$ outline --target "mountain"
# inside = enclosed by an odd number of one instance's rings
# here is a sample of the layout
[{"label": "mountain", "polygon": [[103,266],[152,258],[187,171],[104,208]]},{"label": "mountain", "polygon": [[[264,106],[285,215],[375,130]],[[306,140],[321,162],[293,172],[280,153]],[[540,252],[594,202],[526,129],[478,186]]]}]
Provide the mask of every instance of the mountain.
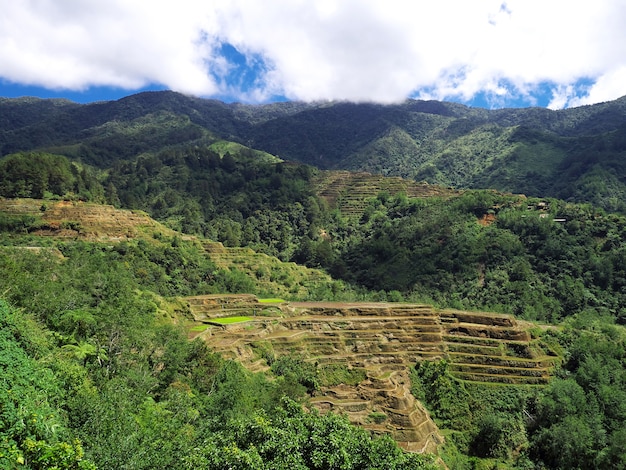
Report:
[{"label": "mountain", "polygon": [[[296,112],[307,105],[290,104],[254,107],[226,104],[218,101],[193,98],[172,92],[146,92],[109,102],[102,102],[80,105],[64,100],[42,100],[34,98],[0,99],[0,154],[5,155],[19,151],[55,148],[69,152],[87,162],[103,167],[115,160],[132,158],[142,152],[154,150],[164,145],[172,145],[191,142],[209,136],[218,136],[235,140],[248,132],[249,122],[278,117]],[[251,108],[255,112],[249,116]]]},{"label": "mountain", "polygon": [[625,174],[622,162],[626,147],[626,97],[615,102],[561,111],[552,111],[540,108],[486,111],[448,103],[410,101],[396,106],[338,103],[328,107],[305,110],[297,115],[274,119],[254,128],[251,145],[281,156],[325,168],[359,170],[406,177],[461,188],[490,188],[536,196],[551,196],[569,200],[594,202],[610,210],[625,209],[617,200],[624,195]]},{"label": "mountain", "polygon": [[324,169],[344,169],[398,176],[458,188],[489,188],[516,193],[592,203],[611,211],[626,211],[626,169],[623,164],[626,147],[626,97],[611,102],[557,111],[539,108],[486,110],[446,102],[409,100],[397,105],[356,104],[343,102],[315,103],[276,103],[268,105],[244,105],[194,98],[171,92],[145,92],[115,101],[81,105],[62,100],[6,99],[0,101],[0,155],[27,150],[44,150],[63,154],[103,168],[118,160],[129,160],[146,153],[153,153],[165,147],[225,139],[273,154],[284,160],[301,162]]},{"label": "mountain", "polygon": [[[119,101],[81,105],[62,100],[1,100],[0,217],[0,407],[0,468],[433,468],[443,460],[449,468],[624,468],[626,401],[626,216],[586,204],[467,186],[500,187],[530,194],[563,194],[621,211],[624,100],[559,112],[540,109],[486,111],[449,103],[413,101],[394,106],[342,103],[280,103],[262,106],[228,104],[160,92],[135,95]],[[389,434],[407,450],[438,451],[438,458],[402,452]],[[313,408],[340,411],[344,416],[306,412]]]}]

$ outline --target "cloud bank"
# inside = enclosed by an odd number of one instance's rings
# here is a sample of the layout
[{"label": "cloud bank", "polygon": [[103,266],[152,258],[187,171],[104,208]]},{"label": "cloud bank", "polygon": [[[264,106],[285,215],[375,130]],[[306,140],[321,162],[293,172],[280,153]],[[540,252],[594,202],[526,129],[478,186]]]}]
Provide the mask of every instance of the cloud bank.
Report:
[{"label": "cloud bank", "polygon": [[497,107],[520,99],[534,105],[539,94],[549,97],[548,107],[558,108],[610,100],[626,94],[626,3],[620,0],[505,0],[440,0],[436,2],[396,0],[205,0],[19,0],[0,0],[0,78],[7,82],[65,90],[82,90],[98,86],[112,86],[132,90],[153,84],[194,95],[228,97],[241,101],[260,102],[279,97],[296,100],[335,100],[397,102],[409,97],[458,100],[469,102],[479,94]]}]

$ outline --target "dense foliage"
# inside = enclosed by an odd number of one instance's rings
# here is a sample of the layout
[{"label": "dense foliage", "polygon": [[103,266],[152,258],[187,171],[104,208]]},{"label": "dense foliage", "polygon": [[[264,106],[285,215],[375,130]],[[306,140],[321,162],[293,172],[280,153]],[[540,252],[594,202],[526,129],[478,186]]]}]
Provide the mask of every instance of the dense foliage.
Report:
[{"label": "dense foliage", "polygon": [[610,102],[558,111],[537,108],[488,110],[442,102],[409,100],[402,104],[383,106],[365,103],[278,103],[262,106],[250,106],[193,98],[170,92],[153,92],[134,95],[117,101],[80,105],[66,101],[24,99],[0,100],[0,156],[22,151],[39,150],[62,154],[84,163],[107,169],[118,161],[128,161],[147,154],[153,155],[166,148],[193,145],[204,146],[219,139],[225,139],[266,151],[290,161],[297,161],[323,168],[340,168],[394,175],[462,188],[490,188],[529,195],[592,203],[606,210],[624,212],[625,181],[623,164],[626,138],[626,102],[624,98]]},{"label": "dense foliage", "polygon": [[[167,257],[153,257],[155,250],[146,245],[107,247],[83,243],[59,245],[63,259],[52,250],[38,254],[15,248],[0,252],[0,290],[14,307],[0,302],[0,366],[1,370],[0,459],[4,468],[45,468],[74,469],[107,468],[306,469],[395,469],[436,468],[428,457],[403,453],[389,437],[374,438],[337,416],[306,412],[298,402],[306,396],[293,372],[303,365],[284,364],[274,380],[247,372],[238,364],[211,353],[202,341],[189,341],[182,330],[171,323],[172,307],[156,293],[198,292],[205,280],[188,277],[189,284],[172,285],[149,279],[177,259],[175,245]],[[135,276],[139,265],[150,275]]]},{"label": "dense foliage", "polygon": [[624,320],[626,300],[623,296],[624,275],[622,255],[626,240],[626,219],[584,206],[567,204],[557,200],[529,200],[487,192],[469,192],[448,200],[411,200],[401,196],[391,198],[383,195],[372,201],[359,221],[329,230],[335,252],[327,265],[333,274],[371,289],[395,290],[410,298],[432,299],[440,304],[453,307],[490,309],[515,314],[529,319],[553,321],[586,310],[592,310]]},{"label": "dense foliage", "polygon": [[566,360],[557,378],[544,388],[531,388],[519,386],[498,387],[460,382],[454,379],[448,370],[446,361],[419,363],[413,374],[413,392],[428,405],[440,425],[453,431],[445,452],[446,461],[457,469],[475,468],[481,458],[488,458],[500,463],[506,462],[514,468],[594,469],[599,468],[624,468],[626,464],[624,421],[626,417],[626,335],[624,329],[610,324],[603,319],[585,313],[567,321],[561,331],[551,330],[543,333],[547,340],[558,341],[566,352]]},{"label": "dense foliage", "polygon": [[[349,215],[332,208],[314,192],[317,170],[306,166],[283,163],[240,146],[220,154],[215,146],[173,149],[114,166],[102,180],[86,185],[92,170],[79,172],[66,158],[42,154],[18,154],[3,160],[0,169],[14,169],[8,181],[21,181],[23,187],[32,187],[34,176],[25,170],[40,167],[43,175],[65,175],[52,180],[65,182],[52,196],[73,198],[81,180],[82,194],[97,200],[103,192],[112,203],[131,208],[142,209],[176,229],[222,242],[227,246],[246,246],[284,260],[328,270],[334,277],[369,291],[369,298],[427,300],[443,306],[488,309],[519,315],[527,319],[553,321],[588,310],[610,315],[622,323],[626,317],[624,254],[626,247],[626,218],[587,205],[571,204],[555,199],[530,199],[488,191],[469,191],[450,198],[411,199],[401,194],[393,196],[384,192],[368,200],[360,216]],[[207,285],[200,292],[220,290],[256,292],[252,283],[232,272],[214,270],[195,254],[196,262],[183,269],[171,266],[165,274],[174,283],[184,284],[189,276],[204,276],[220,287],[212,289]],[[1,217],[0,229],[30,231],[28,217]],[[170,258],[175,254],[160,247],[161,252],[141,255],[149,259]],[[164,295],[187,292],[183,289],[161,289]],[[151,274],[147,276],[156,283],[164,274]],[[128,251],[132,257],[133,247],[115,249]]]},{"label": "dense foliage", "polygon": [[[184,278],[181,272],[168,281],[167,272],[181,259],[194,260],[193,245],[172,239],[110,246],[77,242],[56,244],[64,258],[52,249],[37,254],[18,248],[5,248],[0,255],[0,290],[13,306],[0,305],[3,379],[0,395],[2,410],[1,458],[7,468],[131,468],[309,468],[432,468],[427,458],[401,453],[389,438],[375,439],[349,425],[342,417],[305,412],[297,402],[343,371],[320,370],[296,357],[268,357],[276,378],[272,381],[212,354],[201,342],[189,341],[168,318],[176,307],[159,296],[194,293],[207,288],[207,279],[194,276],[194,262]],[[625,462],[623,424],[626,419],[626,339],[623,328],[610,324],[610,316],[597,316],[589,311],[572,316],[560,330],[534,331],[563,352],[565,361],[559,375],[545,388],[479,385],[459,382],[448,372],[446,362],[421,362],[413,375],[414,393],[427,404],[441,427],[452,430],[442,455],[451,467],[462,469],[505,465],[514,468],[622,468]]]},{"label": "dense foliage", "polygon": [[0,160],[0,196],[12,198],[21,197],[36,198],[69,196],[99,202],[104,202],[104,195],[103,190],[94,170],[72,163],[65,156],[42,153],[16,153]]},{"label": "dense foliage", "polygon": [[624,249],[626,222],[622,216],[608,214],[589,205],[568,204],[552,199],[526,199],[485,191],[471,191],[450,199],[411,199],[382,193],[371,200],[358,219],[330,209],[315,193],[312,183],[316,171],[309,167],[286,164],[264,159],[244,149],[234,156],[228,153],[221,157],[209,147],[166,151],[154,157],[142,157],[135,162],[119,165],[110,171],[106,182],[107,194],[123,206],[145,210],[174,228],[220,241],[229,246],[247,246],[285,260],[327,269],[333,276],[374,291],[382,291],[380,298],[429,299],[443,305],[467,308],[493,309],[534,319],[555,320],[589,309],[611,314],[621,320],[626,314],[622,286],[626,284],[621,253]]},{"label": "dense foliage", "polygon": [[137,161],[117,165],[111,171],[105,185],[119,198],[116,202],[122,206],[146,210],[157,219],[166,221],[174,228],[189,233],[197,233],[230,246],[248,246],[286,260],[290,259],[297,247],[298,240],[313,230],[312,223],[320,212],[320,202],[314,195],[310,184],[311,168],[306,166],[285,164],[261,158],[254,152],[243,148],[234,156],[227,151],[222,157],[211,148],[196,148],[164,151],[153,157],[140,157]]},{"label": "dense foliage", "polygon": [[7,306],[4,301],[0,301],[0,375],[2,379],[0,384],[0,465],[5,469],[22,468],[96,469],[93,463],[83,458],[83,448],[68,425],[68,417],[62,405],[67,392],[61,377],[55,373],[56,365],[46,364],[51,347],[51,338],[40,330],[36,323]]},{"label": "dense foliage", "polygon": [[451,199],[413,199],[385,194],[371,200],[360,218],[349,217],[329,208],[313,191],[312,181],[315,169],[265,160],[246,150],[222,156],[209,148],[166,150],[157,156],[140,158],[135,162],[116,165],[103,183],[110,201],[126,207],[144,209],[174,228],[220,241],[229,246],[244,246],[308,266],[325,268],[335,276],[373,291],[382,291],[381,298],[429,299],[442,305],[489,309],[513,313],[532,319],[555,320],[588,309],[609,313],[621,319],[624,315],[622,252],[626,224],[623,217],[604,213],[587,205],[566,204],[555,199],[529,200],[485,191],[469,192]]},{"label": "dense foliage", "polygon": [[[339,286],[350,285],[350,296],[364,299],[431,302],[441,306],[498,311],[561,325],[534,332],[562,353],[564,361],[554,380],[546,387],[492,386],[461,382],[452,377],[446,361],[418,363],[413,375],[413,392],[426,403],[449,438],[442,454],[450,468],[626,468],[626,344],[622,324],[626,323],[626,238],[624,156],[626,150],[624,100],[558,112],[537,109],[485,111],[446,103],[411,101],[398,106],[292,103],[253,107],[189,98],[173,93],[146,93],[115,102],[84,106],[62,101],[0,100],[0,196],[42,199],[40,213],[55,199],[95,201],[144,211],[177,230],[325,270],[345,283],[308,291],[320,300],[340,297]],[[262,268],[252,277],[217,266],[197,242],[160,234],[117,243],[43,240],[32,235],[50,227],[34,214],[0,213],[2,245],[21,245],[0,249],[0,465],[4,468],[151,468],[328,469],[434,468],[429,457],[404,454],[388,437],[374,438],[334,415],[322,416],[301,406],[322,385],[362,381],[363,370],[319,367],[298,357],[274,357],[270,347],[261,352],[271,366],[271,376],[252,374],[212,353],[200,341],[189,341],[173,320],[185,315],[175,296],[225,292],[261,293]],[[380,191],[358,214],[342,212],[317,194],[318,169],[281,160],[242,143],[323,167],[362,169],[461,187],[488,187],[545,197],[540,200],[476,189],[445,198],[414,199]],[[81,230],[80,223],[66,221],[61,229]]]}]

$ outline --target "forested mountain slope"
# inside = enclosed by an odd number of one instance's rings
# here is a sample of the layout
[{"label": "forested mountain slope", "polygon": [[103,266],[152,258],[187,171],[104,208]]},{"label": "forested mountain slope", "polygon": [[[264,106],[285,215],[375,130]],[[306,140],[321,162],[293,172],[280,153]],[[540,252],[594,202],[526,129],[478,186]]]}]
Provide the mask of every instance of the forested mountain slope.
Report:
[{"label": "forested mountain slope", "polygon": [[[434,302],[447,307],[488,309],[513,314],[532,320],[557,320],[590,310],[623,322],[626,314],[624,252],[626,245],[626,216],[608,213],[589,204],[575,204],[548,198],[532,198],[483,190],[456,191],[412,181],[354,173],[332,173],[307,166],[281,162],[269,155],[228,144],[233,153],[218,154],[219,144],[206,147],[177,147],[117,164],[105,173],[69,161],[65,156],[37,153],[14,154],[0,161],[0,195],[104,202],[134,210],[143,210],[172,229],[223,243],[228,248],[247,247],[278,259],[321,269],[356,288],[378,293],[381,300],[388,298]],[[10,213],[1,223],[9,229],[37,230],[38,221],[11,218]],[[328,289],[325,296],[337,295]],[[256,274],[264,278],[264,269]]]},{"label": "forested mountain slope", "polygon": [[[304,408],[307,390],[287,368],[280,374],[254,374],[210,350],[202,340],[189,341],[190,308],[182,296],[230,292],[278,293],[285,283],[303,288],[289,294],[309,297],[315,286],[338,284],[322,273],[274,260],[250,272],[240,265],[254,259],[251,250],[242,250],[226,265],[204,246],[206,241],[173,232],[143,214],[84,202],[23,199],[0,200],[0,292],[0,467],[8,469],[41,469],[88,470],[116,468],[141,469],[210,469],[239,468],[251,470],[277,468],[324,469],[339,466],[346,469],[375,469],[387,464],[402,470],[438,468],[433,457],[404,453],[389,436],[376,437],[352,425],[342,416],[320,414]],[[258,276],[259,269],[271,269],[274,280]],[[346,292],[345,286],[337,285],[334,290]]]},{"label": "forested mountain slope", "polygon": [[[292,304],[308,313],[280,313],[259,303],[235,314],[258,315],[255,323],[228,330],[212,318],[200,318],[181,296],[228,292],[272,293],[282,284],[306,288],[286,291],[288,298],[332,299],[381,299],[383,291],[352,291],[322,275],[296,278],[289,263],[255,265],[252,250],[240,250],[226,265],[212,243],[176,233],[138,213],[85,202],[23,199],[4,200],[0,212],[0,288],[6,301],[0,301],[1,387],[0,464],[8,468],[69,469],[118,468],[288,468],[319,469],[436,468],[431,457],[402,453],[389,438],[375,439],[338,416],[305,412],[302,405],[345,406],[351,417],[380,432],[387,419],[408,433],[411,415],[407,365],[411,367],[410,389],[428,408],[446,439],[440,454],[451,468],[614,468],[624,464],[626,334],[611,316],[625,303],[616,292],[625,284],[622,261],[623,218],[569,211],[577,242],[588,232],[593,236],[580,250],[603,243],[594,254],[588,277],[577,269],[577,259],[560,222],[554,221],[554,205],[515,208],[522,198],[500,200],[495,194],[470,193],[428,206],[415,199],[377,197],[376,212],[363,212],[383,227],[415,210],[439,226],[437,204],[452,204],[456,212],[447,212],[447,223],[460,216],[463,222],[433,233],[435,246],[449,245],[451,252],[440,260],[434,251],[427,265],[445,268],[438,281],[452,282],[467,256],[485,256],[484,275],[466,285],[484,286],[484,293],[534,308],[536,298],[549,302],[548,313],[562,301],[572,301],[563,324],[537,326],[502,315],[446,311],[406,304]],[[218,323],[213,345],[218,351],[221,334],[238,354],[251,347],[254,360],[266,363],[272,378],[245,371],[238,363],[224,359],[198,340],[189,342],[184,335],[192,314],[197,321]],[[364,380],[356,402],[343,384]],[[560,299],[546,282],[555,269],[562,274],[554,285],[565,297]],[[532,255],[525,260],[523,247],[516,241],[517,223]],[[370,238],[383,260],[396,231],[382,245]],[[351,367],[321,359],[338,356],[350,360]],[[484,383],[485,377],[500,377],[507,386]],[[287,327],[307,331],[304,336],[280,331]],[[508,229],[498,228],[496,219],[506,219]],[[364,399],[375,406],[361,414]],[[569,256],[549,259],[563,249]],[[423,256],[407,258],[407,262],[428,260]],[[220,318],[229,313],[218,305]],[[593,288],[598,280],[606,291]],[[375,389],[375,398],[362,394]],[[373,360],[380,354],[388,363]],[[448,293],[463,293],[454,286]],[[460,245],[461,240],[481,242]],[[469,207],[471,217],[461,216]],[[525,384],[549,382],[538,387]]]},{"label": "forested mountain slope", "polygon": [[591,202],[606,209],[624,211],[625,170],[622,164],[626,150],[626,98],[596,105],[557,111],[538,108],[486,110],[445,102],[411,100],[397,105],[384,105],[343,103],[279,103],[257,106],[225,103],[194,98],[170,92],[151,92],[130,96],[117,101],[80,105],[60,100],[17,99],[0,101],[0,155],[27,150],[52,150],[100,167],[107,167],[115,161],[128,159],[169,146],[225,139],[274,154],[285,160],[302,162],[328,169],[348,169],[394,175],[461,188],[490,188],[536,196],[547,196],[582,202]]},{"label": "forested mountain slope", "polygon": [[[405,454],[388,438],[376,439],[352,427],[343,418],[304,412],[308,403],[340,404],[372,428],[384,423],[386,413],[412,401],[407,389],[424,403],[446,440],[441,455],[450,468],[622,468],[626,459],[626,370],[626,219],[624,207],[625,100],[557,112],[541,109],[487,111],[449,103],[412,101],[394,106],[342,103],[280,103],[263,106],[229,104],[160,92],[135,95],[118,101],[81,105],[61,100],[0,100],[0,258],[0,373],[0,466],[11,468],[201,468],[433,468],[431,458]],[[351,313],[329,320],[268,318],[259,329],[243,327],[240,353],[252,354],[272,375],[253,374],[184,336],[194,309],[183,298],[232,293],[306,300],[416,303],[433,313],[447,307],[465,311],[453,314],[404,315],[401,322],[384,318],[379,325]],[[338,381],[357,381],[373,351],[387,353],[410,345],[402,320],[434,338],[422,337],[417,347],[435,351],[434,361],[412,355],[402,367],[417,361],[410,374],[377,367],[366,379],[389,393],[384,413],[373,408],[365,414]],[[306,334],[291,332],[275,350],[257,338],[300,323]],[[497,312],[492,318],[511,318],[512,330],[487,328],[475,310]],[[357,361],[334,369],[316,362],[323,346],[327,354]],[[531,379],[502,380],[497,387],[477,378],[512,375]],[[319,395],[321,380],[328,382],[330,396]],[[402,412],[390,421],[402,423]]]}]

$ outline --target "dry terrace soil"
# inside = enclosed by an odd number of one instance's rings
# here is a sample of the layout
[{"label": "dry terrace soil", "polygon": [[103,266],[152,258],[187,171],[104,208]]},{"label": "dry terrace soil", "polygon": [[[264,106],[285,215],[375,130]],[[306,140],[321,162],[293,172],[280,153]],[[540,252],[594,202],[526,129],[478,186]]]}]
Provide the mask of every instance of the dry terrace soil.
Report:
[{"label": "dry terrace soil", "polygon": [[[496,384],[544,384],[549,380],[558,357],[540,346],[529,334],[527,325],[520,326],[512,316],[496,314],[435,309],[429,305],[384,303],[299,302],[268,304],[259,302],[254,296],[214,296],[195,296],[187,299],[196,326],[200,324],[212,325],[201,331],[196,330],[191,336],[200,336],[215,350],[240,362],[252,371],[266,370],[269,366],[260,351],[269,351],[277,356],[288,354],[297,355],[322,367],[330,364],[364,372],[365,379],[355,385],[341,384],[323,387],[310,400],[311,404],[322,411],[332,410],[347,415],[351,422],[377,433],[389,433],[407,450],[419,452],[434,452],[444,439],[426,410],[410,393],[410,368],[420,361],[447,358],[454,375],[460,380]],[[252,317],[249,321],[225,325],[214,322],[217,318],[240,315]]]}]

